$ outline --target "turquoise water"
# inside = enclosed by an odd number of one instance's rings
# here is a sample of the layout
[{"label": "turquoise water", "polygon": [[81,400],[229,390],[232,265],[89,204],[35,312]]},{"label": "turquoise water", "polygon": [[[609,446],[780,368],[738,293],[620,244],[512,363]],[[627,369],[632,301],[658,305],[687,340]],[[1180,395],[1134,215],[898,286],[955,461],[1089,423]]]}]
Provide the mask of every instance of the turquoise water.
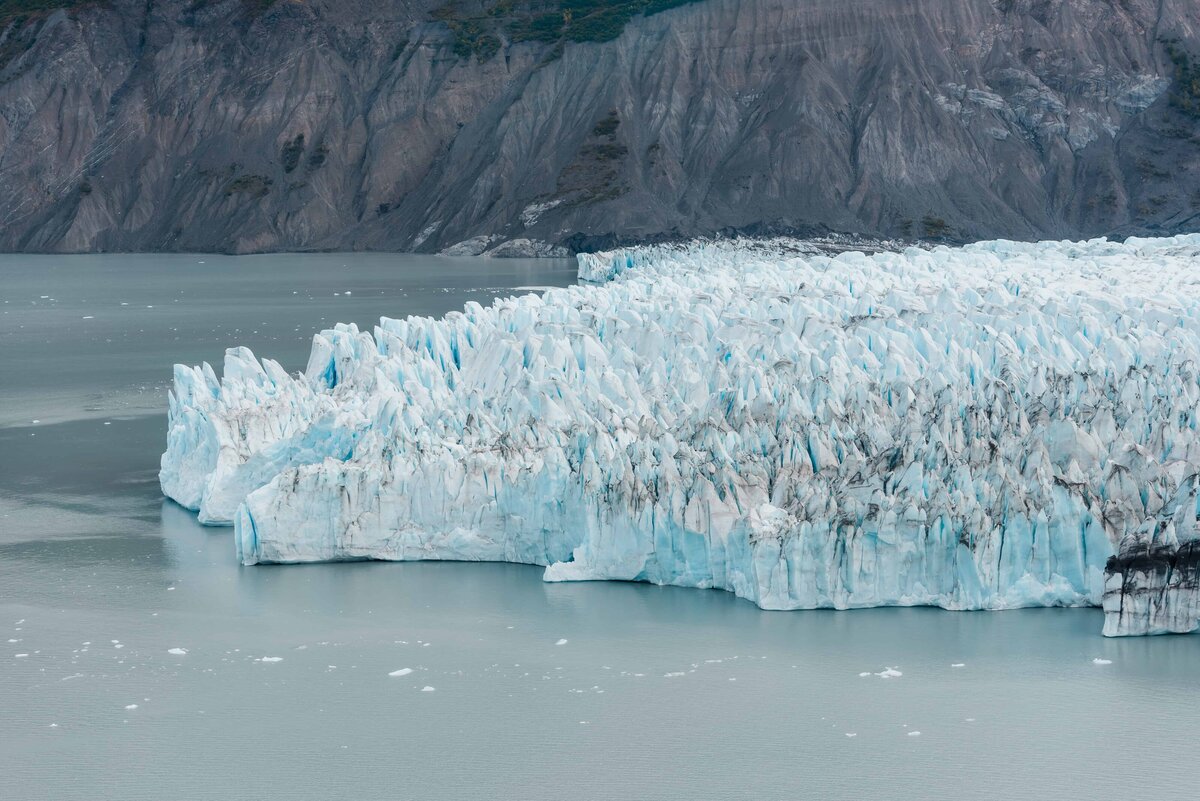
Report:
[{"label": "turquoise water", "polygon": [[[225,346],[245,344],[295,370],[303,366],[312,332],[340,320],[369,326],[380,315],[439,314],[522,287],[571,283],[569,262],[435,259],[429,257],[323,254],[255,257],[163,256],[0,257],[0,798],[25,799],[886,799],[1195,797],[1189,744],[1200,725],[1200,636],[1105,641],[1096,609],[959,614],[926,609],[769,613],[724,594],[625,583],[543,585],[538,567],[474,564],[356,564],[240,568],[227,529],[205,529],[159,494],[156,473],[165,434],[165,394],[173,362],[218,361]],[[890,666],[902,676],[876,677]]]}]

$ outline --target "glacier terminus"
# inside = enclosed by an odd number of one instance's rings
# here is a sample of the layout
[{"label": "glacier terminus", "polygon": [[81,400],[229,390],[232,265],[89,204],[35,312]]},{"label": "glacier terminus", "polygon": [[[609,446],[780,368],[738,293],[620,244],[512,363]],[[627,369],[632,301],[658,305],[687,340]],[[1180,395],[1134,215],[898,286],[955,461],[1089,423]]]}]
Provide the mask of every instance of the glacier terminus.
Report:
[{"label": "glacier terminus", "polygon": [[484,560],[544,564],[546,581],[614,579],[727,590],[768,610],[928,605],[957,610],[1103,605],[1106,635],[1189,631],[1200,623],[1200,498],[1200,234],[1169,238],[1027,243],[1001,241],[895,252],[820,254],[802,243],[721,241],[633,248],[578,256],[582,285],[467,306],[442,318],[382,319],[371,333],[342,323],[315,336],[306,371],[295,375],[241,347],[228,350],[220,378],[210,366],[176,366],[160,480],[164,493],[212,525],[233,525],[237,556],[245,565],[343,560]]}]

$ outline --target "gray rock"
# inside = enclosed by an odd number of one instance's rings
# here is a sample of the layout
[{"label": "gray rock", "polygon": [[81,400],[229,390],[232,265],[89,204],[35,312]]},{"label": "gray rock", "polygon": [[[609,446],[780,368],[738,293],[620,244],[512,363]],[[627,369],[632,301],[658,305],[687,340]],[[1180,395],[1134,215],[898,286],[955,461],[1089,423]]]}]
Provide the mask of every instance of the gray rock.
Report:
[{"label": "gray rock", "polygon": [[486,58],[456,56],[452,32],[430,14],[443,0],[317,0],[269,5],[185,0],[111,0],[4,24],[0,37],[0,249],[11,251],[229,251],[364,249],[506,252],[504,243],[526,240],[574,250],[706,235],[847,233],[912,239],[1049,238],[1194,230],[1200,217],[1200,122],[1170,102],[1175,69],[1160,36],[1199,53],[1200,5],[1182,0],[898,0],[848,3],[841,0],[707,0],[631,21],[617,39],[601,43],[504,43]]},{"label": "gray rock", "polygon": [[487,251],[486,256],[505,258],[565,258],[573,255],[567,248],[540,241],[523,238],[516,238],[505,242]]},{"label": "gray rock", "polygon": [[482,255],[491,245],[495,241],[496,237],[492,235],[480,235],[451,245],[441,250],[441,255],[448,256],[457,256],[472,257]]}]

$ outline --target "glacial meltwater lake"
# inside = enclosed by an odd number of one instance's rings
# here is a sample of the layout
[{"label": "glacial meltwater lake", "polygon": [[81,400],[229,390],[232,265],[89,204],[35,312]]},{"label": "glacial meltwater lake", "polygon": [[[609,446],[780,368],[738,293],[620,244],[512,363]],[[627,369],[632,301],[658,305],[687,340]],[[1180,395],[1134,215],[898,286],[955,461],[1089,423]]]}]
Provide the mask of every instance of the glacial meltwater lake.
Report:
[{"label": "glacial meltwater lake", "polygon": [[574,263],[357,254],[250,256],[0,256],[0,800],[283,799],[287,801],[493,799],[852,799],[1196,799],[1200,713],[1200,636],[1105,640],[1099,610],[1027,610],[999,613],[953,613],[928,608],[766,613],[730,594],[624,583],[543,584],[537,566],[452,563],[371,563],[243,568],[236,563],[230,529],[207,529],[160,494],[157,476],[173,362],[220,364],[224,348],[243,344],[293,370],[303,368],[312,334],[339,321],[370,327],[381,316],[436,315],[514,292],[574,282]]}]

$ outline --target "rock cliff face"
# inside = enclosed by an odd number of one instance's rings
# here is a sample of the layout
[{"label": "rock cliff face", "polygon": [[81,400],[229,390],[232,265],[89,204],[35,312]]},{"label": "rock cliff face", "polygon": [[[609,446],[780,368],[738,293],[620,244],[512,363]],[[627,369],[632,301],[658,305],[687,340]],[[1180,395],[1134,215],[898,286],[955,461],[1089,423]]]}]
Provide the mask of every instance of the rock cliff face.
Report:
[{"label": "rock cliff face", "polygon": [[[5,19],[0,37],[0,249],[25,251],[385,249],[523,254],[736,230],[756,233],[834,230],[881,236],[942,239],[1073,237],[1200,228],[1200,16],[1194,0],[705,0],[619,21],[594,41],[514,36],[495,7],[444,6],[444,0],[105,0]],[[484,46],[464,46],[462,19],[485,20]]]}]

